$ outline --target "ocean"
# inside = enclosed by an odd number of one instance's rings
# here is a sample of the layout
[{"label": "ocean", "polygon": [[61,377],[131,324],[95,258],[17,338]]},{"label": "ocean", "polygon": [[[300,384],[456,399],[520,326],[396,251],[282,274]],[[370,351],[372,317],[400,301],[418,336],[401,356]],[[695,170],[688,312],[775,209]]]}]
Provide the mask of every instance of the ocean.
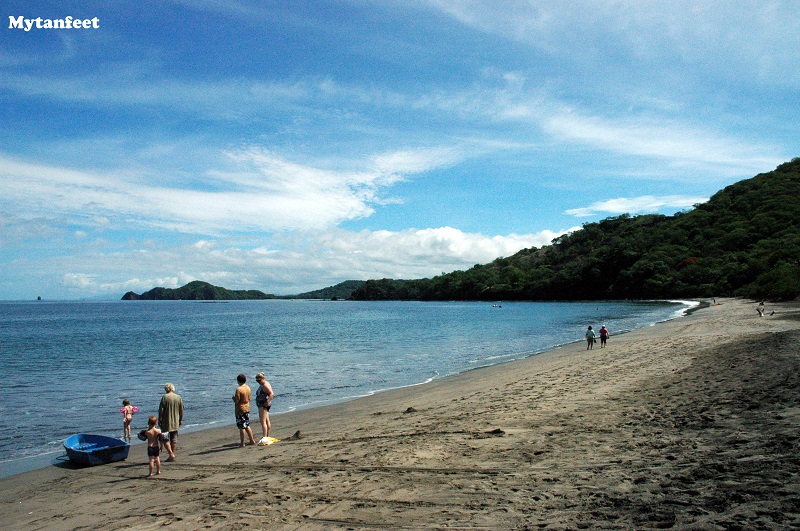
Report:
[{"label": "ocean", "polygon": [[609,327],[612,336],[680,316],[692,302],[501,302],[376,302],[268,300],[264,301],[218,301],[0,302],[0,351],[4,380],[0,390],[0,477],[44,466],[63,459],[63,440],[78,432],[122,436],[122,415],[118,412],[124,398],[140,409],[133,420],[134,433],[145,426],[149,415],[156,414],[164,384],[171,381],[185,402],[184,432],[234,424],[232,397],[239,372],[248,375],[248,384],[255,388],[255,374],[264,371],[276,394],[270,416],[279,431],[281,413],[349,400],[389,389],[422,384],[432,380],[485,366],[529,356],[582,339],[588,325]]}]

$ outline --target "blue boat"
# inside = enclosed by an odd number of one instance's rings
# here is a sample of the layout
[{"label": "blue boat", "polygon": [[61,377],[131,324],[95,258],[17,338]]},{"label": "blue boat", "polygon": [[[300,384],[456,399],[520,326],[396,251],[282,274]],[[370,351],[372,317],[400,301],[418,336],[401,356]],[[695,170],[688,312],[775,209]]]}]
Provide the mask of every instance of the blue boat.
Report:
[{"label": "blue boat", "polygon": [[64,445],[67,455],[72,462],[84,466],[92,466],[125,460],[129,454],[130,443],[120,439],[101,435],[87,434],[75,434],[66,439]]}]

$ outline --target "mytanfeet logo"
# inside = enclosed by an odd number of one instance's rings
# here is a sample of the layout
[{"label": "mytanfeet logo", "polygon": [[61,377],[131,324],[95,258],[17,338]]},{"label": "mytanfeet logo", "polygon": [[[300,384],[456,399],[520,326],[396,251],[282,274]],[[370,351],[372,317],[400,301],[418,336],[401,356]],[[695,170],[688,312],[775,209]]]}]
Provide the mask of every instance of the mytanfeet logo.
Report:
[{"label": "mytanfeet logo", "polygon": [[36,29],[100,29],[100,20],[98,17],[88,18],[77,18],[70,16],[64,18],[54,19],[45,19],[40,17],[34,18],[25,18],[21,15],[19,16],[9,16],[9,24],[8,29],[20,29],[26,32]]}]

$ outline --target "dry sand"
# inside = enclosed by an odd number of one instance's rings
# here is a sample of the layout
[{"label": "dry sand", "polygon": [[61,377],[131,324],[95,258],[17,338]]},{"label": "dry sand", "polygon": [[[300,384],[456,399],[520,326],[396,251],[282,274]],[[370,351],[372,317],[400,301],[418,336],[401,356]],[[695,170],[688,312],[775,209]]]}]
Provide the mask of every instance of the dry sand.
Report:
[{"label": "dry sand", "polygon": [[239,448],[236,426],[181,435],[177,462],[164,463],[161,478],[148,480],[145,447],[134,446],[127,461],[88,469],[54,466],[0,480],[2,527],[16,529],[320,529],[438,528],[535,529],[774,529],[800,526],[800,402],[800,312],[797,304],[767,305],[773,316],[759,317],[753,302],[726,298],[691,315],[636,332],[611,337],[607,348],[587,352],[582,342],[526,359],[476,371],[421,386],[383,393],[344,404],[276,416],[273,435],[284,440],[271,446]]}]

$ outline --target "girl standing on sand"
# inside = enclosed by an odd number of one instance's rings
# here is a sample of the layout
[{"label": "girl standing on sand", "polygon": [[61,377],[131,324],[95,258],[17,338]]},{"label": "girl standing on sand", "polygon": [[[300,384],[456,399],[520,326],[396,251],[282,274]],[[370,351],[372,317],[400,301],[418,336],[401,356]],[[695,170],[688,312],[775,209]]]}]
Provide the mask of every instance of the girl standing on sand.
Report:
[{"label": "girl standing on sand", "polygon": [[123,417],[124,439],[131,439],[131,426],[133,415],[138,411],[138,407],[132,405],[128,399],[124,399],[122,403],[123,407],[120,409],[120,413],[122,413]]},{"label": "girl standing on sand", "polygon": [[593,332],[592,326],[588,326],[588,328],[585,334],[585,337],[587,341],[587,350],[593,349],[593,345],[596,337],[594,330]]},{"label": "girl standing on sand", "polygon": [[266,381],[264,372],[256,374],[256,380],[259,385],[256,394],[256,402],[259,413],[259,418],[262,428],[263,436],[260,442],[264,444],[269,436],[271,425],[268,414],[274,394],[269,382]]}]

